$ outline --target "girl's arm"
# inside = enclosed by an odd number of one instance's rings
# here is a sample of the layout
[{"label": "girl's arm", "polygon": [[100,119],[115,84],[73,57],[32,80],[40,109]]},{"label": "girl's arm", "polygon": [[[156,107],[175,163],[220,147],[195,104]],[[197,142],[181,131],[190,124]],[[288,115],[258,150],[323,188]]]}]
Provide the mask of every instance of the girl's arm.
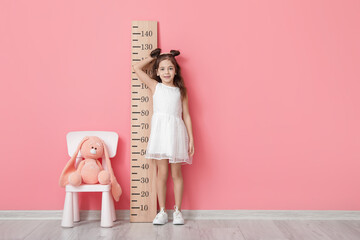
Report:
[{"label": "girl's arm", "polygon": [[155,80],[149,77],[142,69],[152,61],[154,60],[153,58],[149,56],[135,65],[133,65],[133,68],[135,72],[141,81],[147,85],[154,94],[155,88],[158,82]]},{"label": "girl's arm", "polygon": [[186,127],[189,138],[189,155],[192,156],[194,155],[194,145],[192,129],[191,117],[190,116],[188,104],[188,96],[187,96],[183,99],[182,103],[183,113],[183,119]]}]

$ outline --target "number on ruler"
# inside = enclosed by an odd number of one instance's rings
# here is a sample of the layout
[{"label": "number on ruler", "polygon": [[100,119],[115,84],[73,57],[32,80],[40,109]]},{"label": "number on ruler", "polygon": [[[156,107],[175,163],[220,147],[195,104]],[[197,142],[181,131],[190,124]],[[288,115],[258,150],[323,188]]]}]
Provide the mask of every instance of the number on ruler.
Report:
[{"label": "number on ruler", "polygon": [[147,177],[142,177],[140,182],[143,183],[149,183],[149,178]]},{"label": "number on ruler", "polygon": [[147,164],[142,164],[141,168],[144,169],[148,169],[149,168],[149,164],[145,163]]},{"label": "number on ruler", "polygon": [[141,116],[148,116],[149,114],[149,110],[142,110],[141,112]]},{"label": "number on ruler", "polygon": [[143,143],[146,142],[147,143],[149,139],[148,137],[141,137],[140,141]]},{"label": "number on ruler", "polygon": [[147,36],[145,37],[150,37],[154,34],[153,33],[150,29],[150,31],[142,31],[141,35],[142,37]]},{"label": "number on ruler", "polygon": [[141,50],[152,50],[153,46],[152,44],[141,44]]},{"label": "number on ruler", "polygon": [[145,69],[145,71],[148,75],[152,75],[152,70],[150,69]]},{"label": "number on ruler", "polygon": [[141,102],[148,102],[149,101],[149,97],[147,96],[142,96],[141,98]]},{"label": "number on ruler", "polygon": [[149,191],[142,191],[141,193],[141,197],[148,197],[149,195]]}]

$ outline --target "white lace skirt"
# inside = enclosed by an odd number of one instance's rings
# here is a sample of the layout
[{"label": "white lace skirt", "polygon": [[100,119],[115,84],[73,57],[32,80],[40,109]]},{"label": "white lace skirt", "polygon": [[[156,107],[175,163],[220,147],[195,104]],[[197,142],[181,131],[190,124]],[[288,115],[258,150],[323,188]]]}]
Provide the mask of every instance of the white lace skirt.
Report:
[{"label": "white lace skirt", "polygon": [[145,158],[152,159],[160,160],[165,159],[169,159],[169,163],[175,163],[192,164],[192,157],[189,156],[188,152],[189,140],[186,128],[184,121],[180,118],[173,115],[166,114],[160,113],[154,113],[152,117],[151,126],[151,131],[149,141],[147,147]]}]

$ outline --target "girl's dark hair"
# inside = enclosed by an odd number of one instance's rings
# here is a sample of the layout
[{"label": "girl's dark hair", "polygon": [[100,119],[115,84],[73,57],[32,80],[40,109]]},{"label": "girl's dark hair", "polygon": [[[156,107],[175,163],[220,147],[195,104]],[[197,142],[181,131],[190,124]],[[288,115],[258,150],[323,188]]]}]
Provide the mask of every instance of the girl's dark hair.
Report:
[{"label": "girl's dark hair", "polygon": [[171,49],[170,54],[164,54],[160,55],[161,51],[161,48],[157,48],[151,52],[150,55],[153,58],[155,58],[155,61],[152,67],[152,71],[151,72],[150,77],[161,83],[162,82],[161,78],[157,75],[157,70],[159,66],[160,62],[167,59],[170,60],[175,67],[175,74],[173,82],[175,86],[179,88],[180,89],[181,97],[184,98],[186,97],[187,91],[185,86],[184,81],[181,75],[181,70],[175,58],[175,56],[179,56],[180,52],[176,50],[172,50]]}]

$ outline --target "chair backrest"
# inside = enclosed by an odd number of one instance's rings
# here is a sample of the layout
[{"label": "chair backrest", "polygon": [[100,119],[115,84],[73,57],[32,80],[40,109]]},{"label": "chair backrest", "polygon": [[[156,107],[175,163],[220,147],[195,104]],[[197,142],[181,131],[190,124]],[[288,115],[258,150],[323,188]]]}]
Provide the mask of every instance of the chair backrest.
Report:
[{"label": "chair backrest", "polygon": [[[74,132],[69,132],[66,137],[67,141],[68,153],[70,157],[74,154],[78,146],[82,139],[86,136],[96,136],[100,138],[105,142],[109,155],[110,158],[113,158],[116,154],[118,142],[118,135],[116,132],[98,131],[76,131]],[[82,158],[80,151],[79,151],[76,162],[75,167],[78,163]],[[105,161],[102,161],[102,164],[106,170]]]}]

